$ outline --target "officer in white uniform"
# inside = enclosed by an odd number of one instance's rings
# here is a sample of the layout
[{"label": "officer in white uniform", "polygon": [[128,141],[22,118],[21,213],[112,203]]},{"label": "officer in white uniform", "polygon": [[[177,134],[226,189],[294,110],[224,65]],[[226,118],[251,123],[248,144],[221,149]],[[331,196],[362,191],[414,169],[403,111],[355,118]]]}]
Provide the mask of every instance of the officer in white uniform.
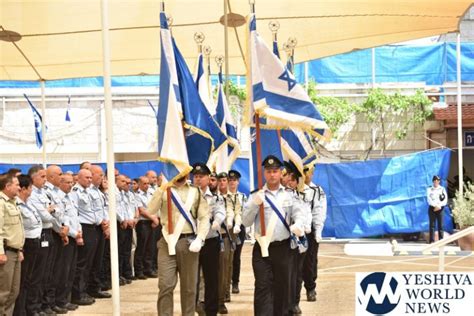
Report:
[{"label": "officer in white uniform", "polygon": [[429,206],[428,212],[429,218],[429,243],[434,243],[434,236],[435,222],[437,222],[438,230],[438,236],[439,240],[443,239],[443,211],[444,207],[447,203],[448,197],[445,188],[440,185],[441,178],[437,175],[435,175],[432,180],[434,185],[427,189],[427,198]]}]

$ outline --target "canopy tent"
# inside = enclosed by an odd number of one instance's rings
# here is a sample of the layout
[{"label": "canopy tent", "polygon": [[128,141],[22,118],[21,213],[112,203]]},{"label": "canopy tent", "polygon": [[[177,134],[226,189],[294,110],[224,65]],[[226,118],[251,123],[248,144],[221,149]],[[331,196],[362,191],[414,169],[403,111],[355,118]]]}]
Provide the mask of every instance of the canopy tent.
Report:
[{"label": "canopy tent", "polygon": [[[295,53],[295,63],[350,51],[455,31],[459,30],[459,21],[473,1],[463,0],[421,0],[417,1],[395,0],[318,0],[293,1],[289,0],[256,0],[257,28],[262,36],[270,42],[271,34],[266,24],[271,20],[278,20],[280,24],[279,37],[282,44],[289,36],[297,37],[298,43]],[[3,0],[0,4],[0,28],[19,33],[21,38],[16,44],[18,48],[6,41],[8,35],[0,34],[0,80],[32,80],[41,78],[45,80],[102,76],[102,54],[100,0],[79,1],[75,0],[63,1],[59,0],[39,1]],[[111,0],[109,5],[111,65],[112,75],[158,74],[159,70],[159,0],[128,1],[124,0]],[[173,17],[173,33],[188,64],[193,65],[198,51],[192,35],[197,31],[203,32],[206,37],[204,44],[212,47],[213,55],[225,55],[224,43],[223,0],[203,0],[197,1],[165,0],[167,13]],[[245,74],[245,65],[243,59],[246,38],[243,18],[249,14],[248,0],[229,0],[230,11],[235,15],[228,16],[229,25],[242,25],[229,30],[229,74]],[[37,70],[37,75],[19,51],[18,47]]]}]

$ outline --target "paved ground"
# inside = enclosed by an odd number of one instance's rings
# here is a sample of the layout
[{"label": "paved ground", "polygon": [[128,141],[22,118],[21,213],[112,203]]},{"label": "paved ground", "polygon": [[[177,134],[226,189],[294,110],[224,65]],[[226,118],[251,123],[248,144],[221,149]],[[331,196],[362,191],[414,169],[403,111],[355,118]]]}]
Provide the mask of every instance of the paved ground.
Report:
[{"label": "paved ground", "polygon": [[[348,256],[344,250],[348,248],[346,243],[321,243],[320,255],[317,302],[306,302],[304,288],[302,295],[303,300],[300,305],[304,315],[353,315],[355,306],[355,272],[382,271],[438,271],[438,257],[428,256],[417,257],[413,256],[379,256],[375,253],[369,253],[363,248],[361,254]],[[121,293],[121,315],[156,315],[157,285],[157,278],[143,281],[137,281],[120,289]],[[242,254],[243,268],[241,275],[241,293],[232,297],[232,302],[227,304],[229,315],[253,315],[253,274],[251,266],[251,244],[245,244]],[[68,313],[72,315],[111,315],[112,307],[111,299],[101,300],[91,306],[81,307],[74,313]],[[474,256],[461,257],[447,256],[446,261],[446,271],[474,271]],[[175,315],[180,315],[179,296],[179,284],[175,292]],[[374,249],[381,243],[374,242]],[[369,256],[362,255],[365,251]]]}]

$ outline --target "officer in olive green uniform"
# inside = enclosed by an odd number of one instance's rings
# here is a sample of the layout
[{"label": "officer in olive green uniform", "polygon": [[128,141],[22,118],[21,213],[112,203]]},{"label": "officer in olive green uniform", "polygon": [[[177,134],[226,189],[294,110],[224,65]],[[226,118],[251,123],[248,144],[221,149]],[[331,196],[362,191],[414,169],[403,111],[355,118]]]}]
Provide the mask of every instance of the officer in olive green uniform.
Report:
[{"label": "officer in olive green uniform", "polygon": [[[170,192],[159,190],[155,192],[148,206],[148,211],[152,214],[157,214],[160,218],[163,236],[158,243],[158,262],[159,292],[157,305],[158,315],[173,315],[173,292],[178,280],[178,272],[180,277],[181,315],[194,315],[195,309],[197,285],[199,253],[210,227],[209,211],[208,202],[202,197],[198,188],[188,183],[186,176],[174,181],[170,188]],[[168,194],[172,194],[171,209],[171,220],[168,219]],[[174,249],[169,249],[174,245]]]},{"label": "officer in olive green uniform", "polygon": [[10,174],[0,175],[0,271],[0,315],[12,315],[14,308],[15,301],[19,293],[20,285],[21,263],[23,256],[22,250],[25,239],[21,213],[17,206],[15,197],[18,195],[20,189],[18,179]]}]

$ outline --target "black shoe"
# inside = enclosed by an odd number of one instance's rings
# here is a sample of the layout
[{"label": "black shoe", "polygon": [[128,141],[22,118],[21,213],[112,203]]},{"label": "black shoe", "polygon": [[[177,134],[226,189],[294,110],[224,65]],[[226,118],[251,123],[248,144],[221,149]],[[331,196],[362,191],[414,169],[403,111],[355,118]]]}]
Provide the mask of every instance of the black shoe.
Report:
[{"label": "black shoe", "polygon": [[61,308],[69,310],[67,311],[72,311],[77,309],[78,307],[78,305],[70,303],[68,303],[64,305],[57,305]]},{"label": "black shoe", "polygon": [[135,276],[137,277],[136,278],[140,280],[145,280],[148,278],[143,274],[139,274]]},{"label": "black shoe", "polygon": [[219,306],[218,311],[219,314],[228,314],[228,311],[225,305],[223,304]]},{"label": "black shoe", "polygon": [[72,304],[80,306],[92,305],[95,302],[92,299],[85,297],[78,299],[73,299],[71,300]]},{"label": "black shoe", "polygon": [[302,313],[302,312],[299,306],[297,305],[293,307],[291,311],[292,314],[295,315],[301,315]]},{"label": "black shoe", "polygon": [[230,293],[226,294],[225,297],[224,302],[227,303],[231,302],[231,300]]},{"label": "black shoe", "polygon": [[47,308],[42,309],[42,313],[43,312],[47,315],[54,315],[52,316],[56,315],[55,311],[54,311],[49,307],[45,307]]},{"label": "black shoe", "polygon": [[198,315],[206,315],[204,302],[201,301],[197,303],[196,306],[195,310]]},{"label": "black shoe", "polygon": [[147,273],[145,273],[145,276],[149,278],[157,278],[158,276],[158,274],[157,273],[152,271],[153,272]]},{"label": "black shoe", "polygon": [[132,279],[126,278],[125,279],[126,284],[131,284],[132,283]]},{"label": "black shoe", "polygon": [[101,299],[104,298],[110,298],[113,296],[110,293],[101,291],[97,291],[99,292],[93,292],[87,293],[91,296],[95,298]]},{"label": "black shoe", "polygon": [[239,294],[240,292],[238,284],[234,284],[233,286],[232,284],[232,294]]},{"label": "black shoe", "polygon": [[102,292],[103,291],[107,291],[111,289],[111,283],[107,282],[101,287]]},{"label": "black shoe", "polygon": [[314,290],[310,290],[312,291],[307,292],[307,301],[316,301],[316,291]]},{"label": "black shoe", "polygon": [[57,314],[66,314],[68,313],[68,309],[57,306],[53,306],[51,309]]}]

